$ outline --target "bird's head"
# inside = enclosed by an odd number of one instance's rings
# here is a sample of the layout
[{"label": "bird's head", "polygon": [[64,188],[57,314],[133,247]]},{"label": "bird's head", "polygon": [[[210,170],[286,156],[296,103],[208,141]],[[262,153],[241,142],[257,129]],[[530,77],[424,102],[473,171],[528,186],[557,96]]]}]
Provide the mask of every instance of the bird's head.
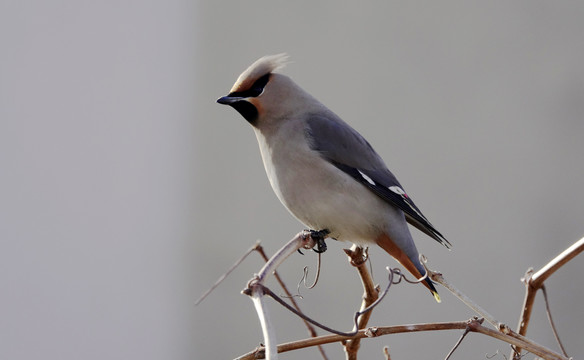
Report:
[{"label": "bird's head", "polygon": [[257,60],[240,75],[228,94],[218,99],[218,103],[230,106],[237,110],[252,126],[259,127],[286,117],[299,109],[298,104],[302,104],[305,97],[309,96],[288,77],[282,74],[275,72],[284,66],[288,58],[287,54],[277,54],[263,57]]}]

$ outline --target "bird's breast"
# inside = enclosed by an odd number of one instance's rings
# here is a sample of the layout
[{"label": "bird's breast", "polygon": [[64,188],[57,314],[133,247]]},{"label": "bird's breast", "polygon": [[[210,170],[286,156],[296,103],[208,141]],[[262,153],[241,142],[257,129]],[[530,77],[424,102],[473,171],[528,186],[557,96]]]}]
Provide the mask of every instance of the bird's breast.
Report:
[{"label": "bird's breast", "polygon": [[302,128],[292,126],[284,131],[266,136],[259,131],[256,132],[265,169],[271,185],[278,198],[295,217],[308,227],[315,230],[330,229],[332,238],[359,243],[372,242],[383,231],[387,224],[387,211],[395,211],[365,187],[324,159],[318,152],[311,149]]}]

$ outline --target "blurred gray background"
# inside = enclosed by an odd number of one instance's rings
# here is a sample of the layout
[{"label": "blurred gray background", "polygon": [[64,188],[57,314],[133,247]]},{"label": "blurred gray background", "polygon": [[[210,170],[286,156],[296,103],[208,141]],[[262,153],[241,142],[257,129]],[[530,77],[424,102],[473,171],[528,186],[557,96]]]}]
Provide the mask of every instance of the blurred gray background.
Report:
[{"label": "blurred gray background", "polygon": [[[2,1],[0,12],[0,359],[229,359],[253,349],[263,338],[251,301],[239,293],[263,262],[254,254],[197,308],[194,301],[242,254],[259,239],[270,254],[303,228],[279,203],[267,182],[252,129],[234,110],[214,104],[217,97],[226,94],[239,74],[260,56],[287,51],[292,61],[284,71],[368,138],[425,214],[455,246],[450,252],[415,230],[419,250],[429,258],[431,268],[437,269],[501,321],[516,327],[524,291],[520,278],[530,266],[538,269],[584,234],[584,142],[584,2],[576,1],[403,2],[367,3],[250,1],[246,2],[138,1]],[[329,241],[319,285],[313,290],[301,289],[300,305],[308,314],[337,329],[348,330],[363,293],[355,270],[349,266],[341,249],[350,245]],[[437,304],[422,286],[400,285],[392,288],[386,300],[374,311],[371,326],[467,319],[474,314],[442,288],[443,304]],[[547,283],[552,311],[570,356],[584,355],[582,303],[584,262],[580,256],[556,273]],[[388,344],[393,359],[443,359],[460,334],[455,331],[386,336],[362,342],[361,359],[382,359],[382,347]],[[478,359],[509,350],[505,344],[473,334],[465,340],[453,359]],[[280,343],[307,336],[301,321],[272,303],[270,307]],[[532,339],[556,349],[539,295],[528,334]],[[314,274],[315,256],[293,255],[280,272],[293,291],[306,264]],[[397,263],[377,248],[370,250],[376,283],[385,284],[384,268]],[[313,348],[281,356],[285,359],[318,359],[318,353]],[[343,357],[340,344],[325,347],[332,360]]]}]

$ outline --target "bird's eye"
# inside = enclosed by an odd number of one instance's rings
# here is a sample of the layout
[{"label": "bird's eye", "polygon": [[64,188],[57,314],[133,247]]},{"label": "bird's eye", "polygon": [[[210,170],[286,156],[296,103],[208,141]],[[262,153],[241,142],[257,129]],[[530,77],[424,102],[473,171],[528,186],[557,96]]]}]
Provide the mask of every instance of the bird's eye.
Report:
[{"label": "bird's eye", "polygon": [[259,96],[263,91],[265,87],[269,80],[271,74],[269,73],[256,80],[256,81],[251,88],[251,91],[256,95],[252,95],[255,97]]}]

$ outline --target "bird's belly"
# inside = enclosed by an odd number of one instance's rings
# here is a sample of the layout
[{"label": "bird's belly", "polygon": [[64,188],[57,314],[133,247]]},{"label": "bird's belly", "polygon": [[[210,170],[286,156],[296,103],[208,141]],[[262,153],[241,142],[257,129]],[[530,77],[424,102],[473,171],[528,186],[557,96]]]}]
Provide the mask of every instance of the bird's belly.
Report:
[{"label": "bird's belly", "polygon": [[273,189],[281,201],[294,216],[311,229],[318,230],[327,229],[331,232],[331,236],[339,240],[362,244],[373,242],[383,232],[387,222],[387,213],[395,210],[361,184],[357,182],[351,177],[327,162],[321,160],[318,164],[325,164],[317,169],[311,168],[310,160],[301,166],[291,167],[302,171],[291,171],[289,167],[285,169],[279,169],[270,179]]}]

